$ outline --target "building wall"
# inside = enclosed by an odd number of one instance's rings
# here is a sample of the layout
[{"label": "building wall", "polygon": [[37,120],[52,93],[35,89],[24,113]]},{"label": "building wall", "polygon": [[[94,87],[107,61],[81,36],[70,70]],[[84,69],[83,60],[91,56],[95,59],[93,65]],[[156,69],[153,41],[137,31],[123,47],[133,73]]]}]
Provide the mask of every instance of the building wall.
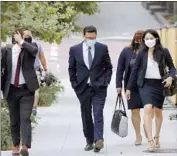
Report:
[{"label": "building wall", "polygon": [[[159,30],[158,31],[161,38],[161,41],[164,47],[167,47],[169,50],[173,59],[176,69],[177,67],[177,27],[170,27],[168,28],[163,28]],[[177,96],[175,95],[176,96],[170,97],[170,100],[173,104],[177,104]]]}]

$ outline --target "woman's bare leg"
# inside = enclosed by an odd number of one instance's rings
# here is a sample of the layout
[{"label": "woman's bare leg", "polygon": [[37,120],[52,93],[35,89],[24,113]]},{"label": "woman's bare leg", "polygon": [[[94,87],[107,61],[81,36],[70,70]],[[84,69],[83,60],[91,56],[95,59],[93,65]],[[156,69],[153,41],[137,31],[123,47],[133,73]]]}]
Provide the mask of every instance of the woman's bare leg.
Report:
[{"label": "woman's bare leg", "polygon": [[140,113],[140,109],[134,109],[130,110],[132,111],[132,123],[134,127],[136,138],[135,146],[136,145],[141,145],[142,141],[141,130],[140,126],[141,120]]}]

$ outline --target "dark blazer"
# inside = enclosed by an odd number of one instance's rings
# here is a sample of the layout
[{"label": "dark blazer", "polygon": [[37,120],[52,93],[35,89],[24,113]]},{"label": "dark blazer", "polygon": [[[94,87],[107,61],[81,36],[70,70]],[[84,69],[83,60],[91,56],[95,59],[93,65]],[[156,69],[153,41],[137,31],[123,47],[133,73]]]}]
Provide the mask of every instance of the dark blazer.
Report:
[{"label": "dark blazer", "polygon": [[122,88],[122,80],[124,80],[124,88],[126,88],[131,72],[129,67],[130,61],[132,57],[133,53],[133,50],[131,48],[125,47],[121,52],[119,58],[118,57],[118,62],[116,76],[116,88]]},{"label": "dark blazer", "polygon": [[[31,44],[27,42],[24,41],[23,45],[22,43],[22,51],[21,57],[22,65],[22,70],[25,81],[28,88],[31,92],[35,92],[35,90],[39,87],[36,74],[34,69],[34,65],[35,57],[38,51],[36,44]],[[1,61],[2,61],[1,63],[4,67],[5,68],[3,78],[2,76],[0,77],[4,80],[2,81],[1,82],[1,89],[3,93],[4,98],[7,98],[8,96],[11,81],[12,67],[12,48],[4,47],[2,47],[1,52],[2,57]]]},{"label": "dark blazer", "polygon": [[90,80],[93,87],[97,91],[107,88],[107,87],[111,80],[112,72],[112,66],[109,54],[108,55],[108,50],[107,46],[98,42],[96,42],[95,47],[95,53],[91,68],[90,71],[85,64],[83,57],[83,43],[81,43],[70,48],[69,57],[69,66],[68,70],[70,78],[70,81],[73,88],[77,94],[81,94],[84,90],[86,87],[88,79],[90,76]]},{"label": "dark blazer", "polygon": [[[137,82],[138,86],[141,87],[143,86],[144,82],[145,75],[147,66],[148,53],[149,52],[141,50],[143,51],[140,51],[136,59],[135,66],[134,64],[133,70],[130,77],[128,84],[126,88],[129,90],[133,89],[132,88],[132,85]],[[168,49],[166,48],[164,48],[164,50],[162,54],[164,56],[166,65],[169,69],[169,76],[170,76],[174,78],[176,74],[176,70],[174,66],[173,61]],[[165,73],[164,72],[163,60],[162,58],[159,64],[159,68],[161,76],[162,77],[163,77]]]}]

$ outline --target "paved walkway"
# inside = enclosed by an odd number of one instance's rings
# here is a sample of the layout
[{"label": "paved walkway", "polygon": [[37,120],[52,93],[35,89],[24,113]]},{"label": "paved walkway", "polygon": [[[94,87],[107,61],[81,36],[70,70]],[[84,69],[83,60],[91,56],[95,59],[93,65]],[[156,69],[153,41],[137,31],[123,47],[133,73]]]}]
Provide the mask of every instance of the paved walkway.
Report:
[{"label": "paved walkway", "polygon": [[[31,156],[92,156],[96,155],[93,151],[85,152],[83,149],[85,145],[85,140],[83,136],[80,116],[79,103],[74,93],[69,84],[68,79],[63,79],[62,82],[65,87],[65,92],[59,95],[59,99],[57,103],[48,108],[39,108],[39,112],[38,114],[40,118],[38,126],[35,129],[33,137],[32,149],[30,152]],[[131,118],[129,121],[129,135],[125,138],[121,138],[112,133],[110,129],[110,125],[114,107],[116,94],[114,87],[114,82],[112,81],[108,91],[108,96],[106,104],[104,111],[105,115],[105,148],[97,155],[108,156],[132,156],[136,154],[138,156],[150,156],[148,155],[157,156],[176,156],[176,153],[153,153],[155,154],[145,152],[147,145],[147,141],[143,137],[143,145],[136,147],[133,144],[135,140],[133,128],[131,122]],[[170,152],[172,148],[177,148],[177,134],[176,136],[177,126],[176,121],[172,121],[168,120],[168,115],[172,112],[168,110],[169,111],[164,111],[164,121],[162,129],[161,138],[161,143],[163,151]],[[2,152],[2,156],[11,156],[11,152]],[[130,117],[130,113],[128,110],[128,116]]]}]

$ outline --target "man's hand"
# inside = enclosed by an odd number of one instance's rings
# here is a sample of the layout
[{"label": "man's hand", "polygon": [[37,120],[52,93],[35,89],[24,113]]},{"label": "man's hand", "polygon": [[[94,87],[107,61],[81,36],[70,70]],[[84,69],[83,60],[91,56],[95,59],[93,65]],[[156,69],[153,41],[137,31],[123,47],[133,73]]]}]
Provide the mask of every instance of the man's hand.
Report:
[{"label": "man's hand", "polygon": [[117,88],[117,94],[120,95],[121,95],[122,89],[123,88]]},{"label": "man's hand", "polygon": [[130,100],[131,95],[131,91],[130,90],[126,90],[126,93],[125,93],[127,100]]},{"label": "man's hand", "polygon": [[44,77],[48,74],[47,71],[42,70],[42,76]]},{"label": "man's hand", "polygon": [[167,88],[171,86],[172,84],[172,79],[173,81],[172,77],[169,77],[167,78],[161,83],[165,84],[164,87]]},{"label": "man's hand", "polygon": [[16,34],[14,34],[14,37],[15,41],[19,43],[23,40],[21,34],[19,32],[18,30]]}]

